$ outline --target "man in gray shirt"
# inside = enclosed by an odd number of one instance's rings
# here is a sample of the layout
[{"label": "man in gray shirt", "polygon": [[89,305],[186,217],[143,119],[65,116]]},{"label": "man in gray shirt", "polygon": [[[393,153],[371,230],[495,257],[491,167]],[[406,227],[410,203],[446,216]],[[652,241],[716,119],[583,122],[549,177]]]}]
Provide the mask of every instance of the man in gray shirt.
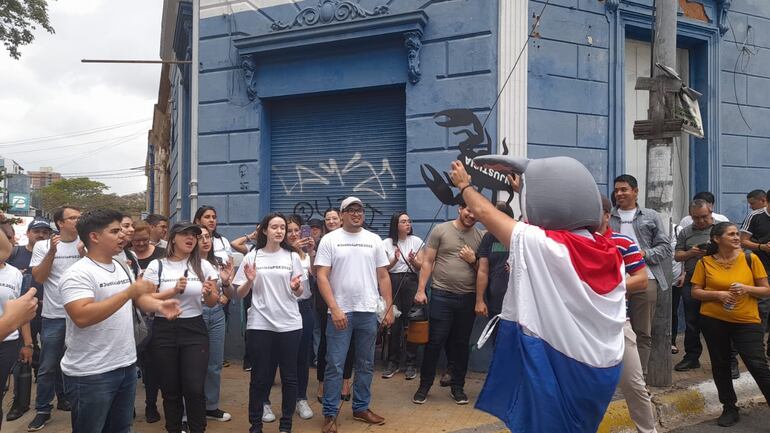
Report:
[{"label": "man in gray shirt", "polygon": [[698,323],[700,315],[700,301],[692,297],[690,280],[698,260],[705,255],[710,236],[710,231],[714,224],[713,214],[709,205],[705,200],[697,199],[689,205],[689,214],[692,219],[692,224],[682,229],[678,234],[674,258],[678,262],[683,262],[685,275],[682,291],[686,326],[684,342],[685,354],[682,360],[674,368],[678,371],[686,371],[700,367],[699,358],[702,352],[702,345],[700,339],[700,332]]}]

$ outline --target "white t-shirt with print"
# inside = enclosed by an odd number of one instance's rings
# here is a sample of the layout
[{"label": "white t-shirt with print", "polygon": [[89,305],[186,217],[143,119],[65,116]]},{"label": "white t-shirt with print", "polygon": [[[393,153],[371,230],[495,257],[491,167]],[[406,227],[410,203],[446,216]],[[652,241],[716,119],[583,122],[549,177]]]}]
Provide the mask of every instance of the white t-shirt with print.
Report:
[{"label": "white t-shirt with print", "polygon": [[354,312],[375,312],[379,295],[377,273],[377,267],[387,267],[389,263],[381,238],[377,235],[364,229],[356,233],[350,233],[341,228],[327,234],[321,239],[315,259],[315,266],[331,267],[329,279],[334,297],[340,309],[345,313]]},{"label": "white t-shirt with print", "polygon": [[[49,319],[66,318],[66,313],[64,308],[59,286],[59,282],[66,270],[82,258],[78,250],[79,238],[71,242],[59,242],[48,278],[44,283],[43,305],[42,316]],[[43,261],[50,248],[50,240],[35,242],[32,258],[30,264],[30,268],[40,265]]]},{"label": "white t-shirt with print", "polygon": [[214,254],[221,259],[225,264],[233,254],[233,252],[229,241],[226,237],[222,236],[218,238],[212,236],[212,242]]},{"label": "white t-shirt with print", "polygon": [[280,332],[287,332],[302,329],[302,318],[297,304],[298,298],[293,293],[290,286],[291,277],[302,275],[303,267],[298,254],[281,248],[276,252],[268,253],[261,249],[249,252],[244,258],[233,280],[234,285],[239,286],[247,281],[244,269],[245,264],[256,264],[256,277],[252,285],[251,296],[251,306],[248,311],[247,329]]},{"label": "white t-shirt with print", "polygon": [[[159,286],[157,291],[162,292],[168,290],[173,290],[176,285],[179,278],[183,277],[186,269],[188,271],[187,282],[184,292],[179,294],[174,295],[171,299],[178,299],[180,303],[181,314],[177,317],[184,318],[189,318],[202,315],[202,292],[203,284],[186,259],[181,261],[172,261],[167,258],[153,260],[149,265],[143,274],[143,278]],[[202,259],[201,264],[204,279],[209,279],[218,280],[218,271],[207,261]],[[158,278],[158,262],[162,260],[162,270],[160,280]],[[164,317],[161,313],[156,313],[156,316]]]},{"label": "white t-shirt with print", "polygon": [[[128,366],[136,363],[136,353],[133,329],[132,302],[128,301],[123,304],[121,308],[101,322],[82,328],[78,327],[67,314],[66,321],[65,352],[61,362],[62,372],[69,376],[88,376],[100,374]],[[60,287],[64,305],[81,299],[92,298],[98,303],[126,289],[131,283],[131,279],[124,269],[114,259],[110,264],[98,263],[85,256],[70,267],[61,278]]]},{"label": "white t-shirt with print", "polygon": [[[388,271],[392,273],[401,273],[410,272],[409,267],[407,264],[410,252],[417,254],[424,242],[418,237],[410,234],[405,240],[398,240],[398,248],[400,249],[401,255],[396,264]],[[391,239],[392,238],[386,238],[383,243],[389,262],[393,260],[396,250]]]},{"label": "white t-shirt with print", "polygon": [[[0,316],[4,315],[5,303],[10,300],[18,298],[20,295],[22,285],[23,277],[22,273],[12,265],[6,264],[0,270]],[[19,337],[19,331],[15,330],[2,341],[8,341],[17,340]]]}]

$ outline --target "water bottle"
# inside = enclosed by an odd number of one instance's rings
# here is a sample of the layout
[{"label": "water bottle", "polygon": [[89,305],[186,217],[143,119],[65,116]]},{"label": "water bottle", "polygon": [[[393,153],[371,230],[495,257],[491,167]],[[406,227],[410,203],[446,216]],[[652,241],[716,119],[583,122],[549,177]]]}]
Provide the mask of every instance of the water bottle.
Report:
[{"label": "water bottle", "polygon": [[[724,309],[728,311],[730,311],[734,310],[735,306],[735,303],[724,303],[723,306]],[[730,286],[731,291],[734,288],[739,286],[739,283],[732,283]]]}]

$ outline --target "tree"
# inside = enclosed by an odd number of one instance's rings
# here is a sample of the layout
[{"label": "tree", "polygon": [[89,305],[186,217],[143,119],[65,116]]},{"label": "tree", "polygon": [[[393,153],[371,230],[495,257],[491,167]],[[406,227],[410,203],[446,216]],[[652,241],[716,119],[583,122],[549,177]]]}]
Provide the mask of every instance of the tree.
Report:
[{"label": "tree", "polygon": [[47,0],[2,0],[0,3],[0,39],[8,50],[11,57],[18,60],[21,55],[19,50],[19,46],[30,44],[34,40],[34,36],[33,32],[36,28],[36,23],[50,33],[54,33],[54,29],[49,22]]},{"label": "tree", "polygon": [[103,183],[85,178],[72,178],[57,181],[40,190],[39,194],[43,211],[48,214],[52,214],[57,208],[63,205],[73,205],[84,211],[99,209],[109,209],[116,210],[128,215],[137,216],[145,209],[144,193],[137,193],[121,196],[106,193],[108,187]]}]

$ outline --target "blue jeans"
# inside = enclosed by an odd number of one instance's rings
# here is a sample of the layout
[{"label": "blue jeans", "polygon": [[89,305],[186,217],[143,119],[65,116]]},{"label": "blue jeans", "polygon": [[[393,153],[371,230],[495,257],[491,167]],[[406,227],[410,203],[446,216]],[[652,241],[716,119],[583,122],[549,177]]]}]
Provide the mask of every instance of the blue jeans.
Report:
[{"label": "blue jeans", "polygon": [[136,367],[133,365],[126,367],[100,374],[80,377],[64,375],[64,385],[67,398],[72,402],[71,423],[73,433],[126,433],[130,432],[133,422],[133,416],[137,377]]},{"label": "blue jeans", "polygon": [[223,367],[226,323],[224,309],[220,303],[211,308],[204,305],[202,309],[202,315],[208,331],[209,337],[209,353],[208,364],[204,387],[206,402],[206,410],[214,410],[218,409],[220,396],[221,372]]},{"label": "blue jeans", "polygon": [[373,376],[375,347],[378,325],[375,313],[360,312],[346,313],[348,323],[346,328],[338,331],[328,316],[326,332],[326,363],[323,406],[323,416],[337,416],[343,382],[343,369],[349,346],[352,338],[355,346],[355,372],[353,388],[353,399],[352,408],[354,413],[368,410],[371,399],[371,385]]},{"label": "blue jeans", "polygon": [[50,414],[53,408],[52,403],[55,393],[60,396],[64,395],[62,383],[62,376],[60,368],[60,363],[65,350],[65,337],[66,323],[64,318],[51,319],[43,317],[42,322],[42,326],[40,335],[41,345],[40,363],[38,371],[37,383],[36,408],[36,412]]}]

